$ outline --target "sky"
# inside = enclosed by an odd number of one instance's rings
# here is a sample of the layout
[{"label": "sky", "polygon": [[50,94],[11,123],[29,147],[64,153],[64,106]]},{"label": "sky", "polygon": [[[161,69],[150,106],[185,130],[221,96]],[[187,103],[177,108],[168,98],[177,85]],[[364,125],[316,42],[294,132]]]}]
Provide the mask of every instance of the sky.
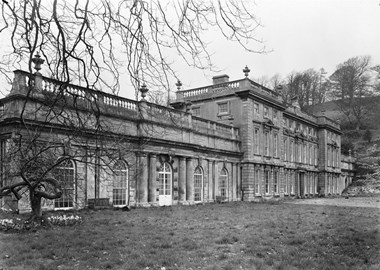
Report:
[{"label": "sky", "polygon": [[[250,69],[250,78],[270,77],[278,73],[284,78],[293,71],[304,71],[310,68],[317,70],[324,68],[328,76],[332,74],[338,64],[342,63],[352,57],[367,55],[372,56],[372,64],[380,64],[380,0],[241,0],[245,1],[254,1],[256,5],[252,11],[260,20],[263,26],[257,30],[255,38],[263,40],[268,52],[264,54],[248,53],[236,43],[231,43],[213,36],[211,32],[209,38],[212,42],[209,48],[213,56],[213,65],[218,68],[218,72],[196,70],[183,64],[174,64],[174,68],[177,72],[179,78],[183,84],[183,89],[189,89],[212,84],[212,77],[217,75],[226,74],[233,80],[244,78],[242,70],[247,65]],[[134,98],[134,89],[124,80],[121,84],[120,96]],[[7,41],[3,40],[0,44],[2,49]],[[173,77],[173,91],[175,91],[175,81]]]},{"label": "sky", "polygon": [[246,65],[251,69],[250,77],[257,78],[264,76],[271,77],[278,72],[283,78],[293,71],[302,71],[312,68],[318,70],[323,67],[327,72],[326,76],[331,75],[335,70],[337,65],[355,56],[370,55],[372,59],[372,64],[380,64],[380,0],[255,0],[256,8],[253,12],[259,17],[263,26],[257,32],[257,38],[263,39],[266,47],[269,52],[265,54],[254,54],[246,52],[235,44],[231,44],[221,41],[211,45],[214,53],[214,63],[221,71],[217,73],[196,71],[185,67],[180,67],[180,76],[185,88],[193,88],[210,84],[212,76],[223,74],[229,75],[231,80],[240,79],[244,77],[242,70]]}]

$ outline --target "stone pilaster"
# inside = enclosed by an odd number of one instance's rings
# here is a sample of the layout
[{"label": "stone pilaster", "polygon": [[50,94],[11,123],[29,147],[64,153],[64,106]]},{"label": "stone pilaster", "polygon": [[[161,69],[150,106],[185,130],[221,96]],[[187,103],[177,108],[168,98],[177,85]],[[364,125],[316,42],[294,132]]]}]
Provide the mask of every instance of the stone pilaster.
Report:
[{"label": "stone pilaster", "polygon": [[151,205],[155,205],[157,204],[156,191],[157,187],[156,182],[157,184],[156,177],[156,168],[157,156],[154,154],[150,154],[149,157],[149,173],[148,192],[149,190],[148,199],[149,203],[153,204]]},{"label": "stone pilaster", "polygon": [[214,162],[209,160],[207,161],[208,167],[208,200],[209,202],[213,202],[214,200],[214,165],[213,167]]},{"label": "stone pilaster", "polygon": [[242,197],[241,199],[241,191],[242,185],[241,187],[242,182],[241,175],[241,168],[239,162],[236,167],[237,168],[236,175],[236,182],[237,180],[236,189],[236,197],[238,201],[241,201]]},{"label": "stone pilaster", "polygon": [[145,153],[139,153],[137,157],[138,159],[138,167],[137,184],[138,192],[137,190],[138,196],[138,200],[137,205],[140,206],[149,206],[148,201],[148,171],[147,154]]},{"label": "stone pilaster", "polygon": [[189,203],[193,203],[194,201],[194,180],[193,175],[194,173],[192,161],[194,161],[190,158],[187,158],[186,161],[186,199]]},{"label": "stone pilaster", "polygon": [[243,165],[242,171],[242,175],[243,181],[242,180],[243,196],[243,200],[246,201],[250,201],[254,200],[255,191],[254,190],[254,164],[252,163],[247,163]]},{"label": "stone pilaster", "polygon": [[179,175],[178,179],[179,191],[179,202],[183,202],[186,201],[186,177],[187,179],[186,170],[186,158],[184,157],[180,157],[179,160]]}]

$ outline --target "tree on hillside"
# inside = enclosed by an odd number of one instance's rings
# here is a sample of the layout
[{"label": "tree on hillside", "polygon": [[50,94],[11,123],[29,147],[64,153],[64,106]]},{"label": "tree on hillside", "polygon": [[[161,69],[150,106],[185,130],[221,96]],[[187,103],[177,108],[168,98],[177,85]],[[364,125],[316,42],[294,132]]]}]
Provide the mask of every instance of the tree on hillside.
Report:
[{"label": "tree on hillside", "polygon": [[373,89],[374,87],[374,92],[376,93],[380,93],[380,65],[376,65],[377,66],[373,66],[371,69],[377,73],[377,75],[375,75],[374,84]]},{"label": "tree on hillside", "polygon": [[93,89],[118,93],[120,81],[125,78],[122,72],[126,71],[134,88],[136,99],[141,82],[145,83],[150,89],[170,91],[179,75],[172,67],[172,63],[181,61],[185,64],[201,69],[214,69],[211,54],[208,48],[210,31],[216,30],[224,38],[238,43],[247,51],[260,53],[264,51],[261,41],[256,37],[256,30],[261,24],[255,16],[255,3],[248,1],[227,0],[223,1],[207,1],[195,0],[185,1],[173,0],[169,1],[121,0],[115,1],[95,0],[75,1],[59,0],[39,1],[20,0],[22,1],[2,1],[2,20],[0,30],[2,38],[9,41],[10,52],[2,51],[2,60],[0,70],[10,78],[9,70],[27,67],[32,71],[30,59],[38,52],[44,56],[51,77],[58,80],[82,85]]},{"label": "tree on hillside", "polygon": [[331,92],[332,96],[339,100],[338,104],[343,112],[349,120],[354,119],[353,123],[358,130],[362,124],[363,119],[368,111],[368,106],[363,103],[364,98],[372,96],[376,94],[375,88],[373,86],[373,78],[371,74],[370,56],[363,56],[359,57],[354,57],[338,65],[336,70],[330,77]]},{"label": "tree on hillside", "polygon": [[288,75],[284,87],[283,95],[283,99],[288,103],[292,97],[297,96],[299,104],[301,108],[310,105],[318,104],[324,101],[325,97],[325,86],[322,82],[322,75],[318,72],[313,69],[309,69],[302,72],[294,72]]},{"label": "tree on hillside", "polygon": [[271,89],[275,89],[279,86],[283,84],[284,84],[284,80],[282,79],[280,74],[277,73],[271,77],[270,78],[266,76],[262,76],[258,78],[253,78],[253,80],[263,86]]},{"label": "tree on hillside", "polygon": [[[18,125],[12,132],[15,136],[2,137],[4,155],[1,166],[13,169],[1,174],[0,197],[12,194],[18,199],[28,193],[34,217],[41,219],[41,203],[43,198],[59,200],[69,191],[59,182],[61,168],[68,160],[96,166],[103,164],[104,169],[117,173],[111,162],[122,153],[137,150],[128,148],[128,137],[123,135],[125,127],[116,127],[102,115],[102,100],[114,100],[104,92],[118,93],[124,66],[135,89],[136,99],[139,90],[145,87],[166,89],[168,94],[174,77],[179,76],[170,63],[180,60],[191,66],[202,69],[212,67],[211,53],[207,46],[208,30],[217,29],[222,36],[238,43],[246,50],[260,53],[262,48],[255,50],[254,46],[262,44],[255,36],[256,30],[260,25],[254,14],[253,3],[244,1],[172,1],[168,2],[135,0],[105,1],[23,0],[19,1],[2,1],[2,20],[0,24],[0,36],[9,42],[10,51],[2,50],[1,55],[0,71],[12,82],[9,70],[27,68],[30,73],[18,72],[13,85],[13,91],[18,83],[23,84],[21,91],[26,90],[24,103],[14,118]],[[44,80],[44,90],[38,80],[42,75],[38,72],[32,76],[32,62],[36,63],[37,72],[43,62],[38,53],[43,56],[49,75]],[[126,115],[137,113],[124,107]],[[83,85],[77,89],[73,84]]]}]

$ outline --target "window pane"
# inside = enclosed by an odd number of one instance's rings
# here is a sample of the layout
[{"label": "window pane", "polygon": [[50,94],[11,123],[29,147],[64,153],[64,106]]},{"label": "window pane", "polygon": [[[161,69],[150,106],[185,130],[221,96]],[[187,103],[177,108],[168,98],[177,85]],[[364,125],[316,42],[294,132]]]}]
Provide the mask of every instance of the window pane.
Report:
[{"label": "window pane", "polygon": [[202,200],[202,196],[203,178],[203,173],[200,167],[198,167],[195,169],[194,176],[194,200],[196,201],[200,201]]},{"label": "window pane", "polygon": [[55,208],[66,208],[73,207],[73,204],[75,196],[74,192],[75,188],[75,168],[73,162],[70,160],[66,160],[60,164],[55,170],[55,174],[57,179],[61,186],[62,191],[62,195],[61,198],[57,199],[54,200],[54,204]]}]

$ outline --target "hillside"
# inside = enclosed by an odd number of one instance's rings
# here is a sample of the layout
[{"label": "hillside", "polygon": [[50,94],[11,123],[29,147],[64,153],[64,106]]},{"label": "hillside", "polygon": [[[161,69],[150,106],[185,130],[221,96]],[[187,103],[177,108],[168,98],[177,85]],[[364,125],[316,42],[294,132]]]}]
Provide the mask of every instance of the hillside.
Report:
[{"label": "hillside", "polygon": [[[364,116],[362,120],[362,124],[358,130],[357,127],[347,116],[348,108],[344,106],[341,100],[327,102],[306,107],[304,110],[309,113],[316,115],[324,115],[340,123],[343,132],[342,139],[343,144],[351,145],[352,150],[361,151],[365,151],[367,147],[371,147],[375,143],[380,144],[380,96],[375,96],[377,97],[364,98],[362,102],[362,108]],[[370,132],[370,139],[364,135],[366,132]],[[351,120],[355,117],[351,116]],[[343,151],[345,150],[343,145]]]},{"label": "hillside", "polygon": [[[304,110],[309,113],[316,115],[320,115],[323,113],[328,117],[336,121],[339,121],[343,130],[351,130],[355,129],[350,122],[347,116],[348,109],[341,100],[336,100],[310,106],[305,107]],[[359,129],[366,130],[364,129],[376,130],[380,130],[380,96],[373,97],[363,98],[362,103],[362,109],[365,115],[363,122],[363,126]]]},{"label": "hillside", "polygon": [[[310,113],[317,115],[323,114],[332,119],[340,122],[342,130],[342,152],[347,155],[349,148],[357,159],[357,175],[353,182],[342,194],[352,196],[357,195],[380,194],[380,96],[363,99],[363,108],[365,115],[362,122],[362,126],[358,129],[349,121],[346,115],[343,111],[348,109],[343,106],[341,100],[328,102],[307,107],[305,110]],[[368,131],[370,135],[368,138]]]}]

